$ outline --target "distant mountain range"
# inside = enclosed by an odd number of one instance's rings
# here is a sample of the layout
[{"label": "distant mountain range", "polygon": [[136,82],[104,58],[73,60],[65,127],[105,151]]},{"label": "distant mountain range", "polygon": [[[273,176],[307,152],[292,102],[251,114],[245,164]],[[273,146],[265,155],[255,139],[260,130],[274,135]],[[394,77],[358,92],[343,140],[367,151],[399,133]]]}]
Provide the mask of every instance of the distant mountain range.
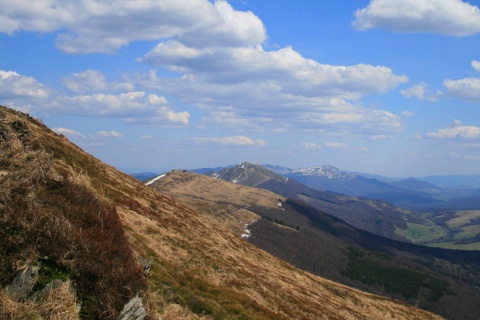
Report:
[{"label": "distant mountain range", "polygon": [[[156,180],[150,186],[179,200],[222,223],[254,245],[298,267],[326,278],[365,290],[411,303],[449,318],[475,319],[480,312],[480,307],[477,303],[478,296],[469,285],[480,284],[480,277],[473,275],[466,265],[480,265],[480,252],[454,251],[414,245],[385,238],[358,229],[335,217],[305,203],[313,194],[324,198],[316,200],[330,210],[346,211],[349,206],[357,209],[357,215],[362,216],[376,207],[383,208],[387,203],[357,200],[334,194],[310,190],[292,179],[283,177],[257,165],[243,163],[218,172],[210,172],[210,177],[189,172],[173,171]],[[460,274],[471,274],[466,278],[461,278]],[[379,210],[386,216],[391,212]]]},{"label": "distant mountain range", "polygon": [[[444,209],[453,210],[474,210],[480,208],[480,175],[471,175],[431,176],[419,178],[410,178],[404,179],[384,177],[377,175],[347,172],[330,165],[293,169],[277,165],[266,165],[261,166],[285,178],[291,178],[313,189],[337,193],[355,197],[360,197],[375,200],[384,200],[404,209],[423,210],[431,212]],[[236,168],[235,164],[226,167],[204,168],[190,170],[193,172],[203,174],[226,174],[235,176],[234,172],[223,172],[227,169]],[[142,181],[156,175],[148,172],[131,175]],[[249,177],[247,172],[245,176],[236,177],[238,184]],[[233,180],[226,177],[219,177],[228,180]]]},{"label": "distant mountain range", "polygon": [[[447,176],[432,176],[420,178],[409,178],[405,179],[385,177],[378,175],[348,172],[329,165],[295,169],[277,165],[265,164],[263,167],[286,178],[291,178],[311,188],[322,191],[328,191],[356,197],[361,197],[369,199],[387,201],[401,208],[433,211],[443,209],[455,209],[470,210],[480,207],[480,199],[476,199],[480,196],[480,176],[457,175]],[[231,169],[237,167],[234,165],[224,167],[204,168],[189,170],[194,173],[209,174],[222,172],[226,169]],[[247,177],[238,177],[240,182]],[[132,175],[144,179],[143,175]]]}]

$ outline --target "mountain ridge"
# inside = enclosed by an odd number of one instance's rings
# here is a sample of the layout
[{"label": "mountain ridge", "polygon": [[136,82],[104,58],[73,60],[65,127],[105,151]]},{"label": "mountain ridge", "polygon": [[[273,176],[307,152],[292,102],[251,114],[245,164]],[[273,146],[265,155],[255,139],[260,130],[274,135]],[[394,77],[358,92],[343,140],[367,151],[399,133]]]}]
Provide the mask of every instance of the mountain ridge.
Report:
[{"label": "mountain ridge", "polygon": [[[358,280],[352,280],[343,275],[352,272],[351,263],[371,263],[370,269],[385,270],[389,269],[421,276],[417,271],[426,269],[424,265],[416,265],[412,268],[409,261],[419,261],[431,256],[461,264],[480,263],[480,255],[473,252],[464,252],[465,260],[449,251],[411,245],[384,239],[354,228],[342,221],[305,205],[299,200],[287,199],[275,194],[269,195],[268,191],[230,182],[186,172],[174,171],[153,183],[152,187],[190,204],[202,213],[224,222],[227,216],[238,216],[227,221],[236,223],[236,229],[231,228],[240,237],[244,232],[244,224],[248,224],[248,241],[265,250],[296,266],[330,279],[379,293],[380,289],[364,284]],[[434,303],[424,300],[427,295],[421,299],[420,305],[431,308],[446,315],[462,314],[463,319],[469,318],[468,313],[476,314],[480,313],[480,309],[475,311],[476,298],[464,298],[462,302],[444,302],[433,307]],[[380,264],[369,258],[360,258],[361,262],[350,256],[359,250],[368,256],[387,255],[396,263],[380,260]],[[469,289],[449,289],[464,297],[469,295],[473,297],[478,295]],[[439,274],[429,274],[429,281],[445,281]],[[266,198],[271,198],[270,204],[260,203]],[[245,217],[245,210],[255,215]],[[395,257],[396,251],[405,253]],[[453,307],[465,303],[461,308]],[[228,211],[222,206],[231,207]],[[443,296],[440,290],[437,297]],[[388,289],[394,291],[399,291],[402,289]],[[458,288],[453,283],[451,288]],[[398,299],[395,294],[388,293]],[[408,297],[411,293],[405,293]],[[407,282],[406,277],[403,282]],[[456,299],[451,297],[446,299]]]}]

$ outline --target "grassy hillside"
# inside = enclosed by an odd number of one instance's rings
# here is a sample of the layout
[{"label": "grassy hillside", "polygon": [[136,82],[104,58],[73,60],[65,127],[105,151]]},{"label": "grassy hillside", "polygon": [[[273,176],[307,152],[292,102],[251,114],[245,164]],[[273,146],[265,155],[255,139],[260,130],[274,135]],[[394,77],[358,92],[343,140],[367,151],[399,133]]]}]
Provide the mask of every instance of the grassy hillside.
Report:
[{"label": "grassy hillside", "polygon": [[480,250],[480,210],[442,210],[431,213],[420,213],[414,214],[417,216],[416,223],[407,223],[407,228],[401,229],[397,229],[397,233],[414,243],[424,244],[429,246],[453,249],[472,250]]},{"label": "grassy hillside", "polygon": [[[248,241],[289,263],[318,275],[372,292],[396,298],[435,312],[452,319],[476,319],[480,312],[479,304],[480,296],[474,288],[480,285],[479,271],[480,255],[472,252],[452,251],[428,248],[395,241],[353,228],[339,219],[319,211],[297,200],[288,200],[268,191],[240,185],[186,172],[174,171],[154,183],[152,187],[167,193],[195,207],[197,211],[212,217],[223,223],[225,219],[225,207],[238,207],[257,214],[249,219],[257,221],[250,225],[251,234]],[[236,232],[240,235],[245,219],[240,210],[230,212],[232,216],[238,215]],[[280,207],[275,201],[281,201]],[[203,210],[208,206],[209,210]]]},{"label": "grassy hillside", "polygon": [[[299,199],[324,212],[340,218],[355,227],[392,239],[432,246],[453,249],[459,249],[476,250],[480,249],[479,222],[478,210],[453,210],[439,209],[428,212],[415,211],[402,209],[385,201],[354,197],[331,192],[320,191],[309,187],[291,178],[287,179],[272,172],[261,166],[248,163],[239,165],[225,169],[211,175],[219,179],[249,186],[253,186],[271,191],[284,197]],[[463,225],[454,222],[465,220]],[[466,201],[470,206],[476,202]],[[425,187],[425,183],[420,183],[420,187]],[[462,208],[462,204],[458,204],[456,208]],[[454,223],[447,223],[451,218]],[[455,202],[449,202],[452,206]],[[323,178],[314,176],[313,178]]]},{"label": "grassy hillside", "polygon": [[[364,293],[299,270],[256,248],[212,219],[196,212],[172,198],[143,185],[136,180],[102,163],[27,115],[1,107],[0,112],[0,221],[0,319],[115,319],[130,298],[139,295],[150,319],[347,319],[375,318],[390,319],[437,319],[435,315],[412,307],[391,299]],[[6,289],[14,277],[33,265],[39,268],[39,278],[32,290],[37,292],[53,279],[61,280],[62,285],[47,295],[36,300],[12,298]]]}]

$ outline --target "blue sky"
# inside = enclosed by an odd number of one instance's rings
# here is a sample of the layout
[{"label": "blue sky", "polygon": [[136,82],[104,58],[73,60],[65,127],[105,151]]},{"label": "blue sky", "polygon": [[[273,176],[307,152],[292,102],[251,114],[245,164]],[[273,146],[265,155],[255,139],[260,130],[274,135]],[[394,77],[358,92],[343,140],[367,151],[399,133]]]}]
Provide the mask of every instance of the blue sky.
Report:
[{"label": "blue sky", "polygon": [[480,1],[440,0],[395,0],[293,1],[240,0],[222,1],[195,0],[117,1],[83,0],[0,0],[0,104],[30,113],[96,157],[127,172],[150,170],[158,172],[177,168],[188,169],[229,165],[247,161],[260,164],[275,164],[295,168],[330,164],[347,171],[357,171],[398,177],[453,174],[480,174]]}]

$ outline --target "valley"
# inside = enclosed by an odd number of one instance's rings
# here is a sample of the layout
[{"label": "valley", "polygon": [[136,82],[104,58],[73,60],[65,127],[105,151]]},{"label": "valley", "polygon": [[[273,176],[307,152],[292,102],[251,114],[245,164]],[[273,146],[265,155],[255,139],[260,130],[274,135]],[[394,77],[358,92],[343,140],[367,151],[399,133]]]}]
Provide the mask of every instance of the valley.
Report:
[{"label": "valley", "polygon": [[[212,171],[208,175],[239,183],[266,189],[287,197],[297,197],[317,208],[340,218],[358,228],[389,238],[436,247],[470,250],[480,250],[480,242],[477,235],[480,224],[477,214],[480,207],[480,197],[465,197],[466,194],[474,195],[477,189],[459,190],[443,189],[428,182],[424,182],[414,179],[406,179],[393,184],[397,186],[402,185],[411,190],[397,189],[397,192],[417,194],[414,198],[409,196],[410,201],[418,198],[418,190],[430,190],[432,194],[442,194],[444,199],[430,200],[426,203],[403,206],[404,202],[390,202],[391,190],[398,188],[376,179],[364,178],[356,174],[348,173],[331,166],[319,167],[296,170],[270,165],[260,166],[246,163],[236,166],[230,166],[222,170]],[[464,183],[471,182],[473,187],[476,180],[466,176]],[[336,185],[336,192],[321,190]],[[242,166],[250,169],[250,174],[242,173]],[[461,179],[456,176],[455,184],[461,183]],[[374,198],[357,195],[360,194],[369,194]],[[309,182],[311,187],[297,181]],[[351,192],[344,194],[337,192],[341,190]],[[299,179],[298,173],[305,178]],[[387,190],[386,194],[378,190]],[[377,192],[374,197],[372,192]]]},{"label": "valley", "polygon": [[[374,293],[405,301],[450,318],[474,319],[479,312],[476,305],[479,294],[480,279],[475,276],[480,270],[480,253],[475,251],[454,251],[418,246],[385,238],[352,227],[341,220],[310,206],[300,199],[292,199],[251,187],[218,179],[219,175],[212,177],[177,170],[169,173],[150,186],[193,206],[198,211],[223,223],[225,219],[224,207],[232,208],[230,215],[237,216],[238,226],[247,220],[243,210],[256,214],[250,217],[248,242],[300,268],[328,279]],[[249,171],[241,175],[245,181],[254,181],[261,185],[265,183],[265,178],[253,176],[252,165],[244,164],[237,168]],[[230,228],[240,237],[243,231]],[[264,199],[272,199],[267,205]],[[223,175],[231,178],[235,175]],[[235,189],[236,195],[230,191]],[[270,178],[276,176],[268,174]]]}]

